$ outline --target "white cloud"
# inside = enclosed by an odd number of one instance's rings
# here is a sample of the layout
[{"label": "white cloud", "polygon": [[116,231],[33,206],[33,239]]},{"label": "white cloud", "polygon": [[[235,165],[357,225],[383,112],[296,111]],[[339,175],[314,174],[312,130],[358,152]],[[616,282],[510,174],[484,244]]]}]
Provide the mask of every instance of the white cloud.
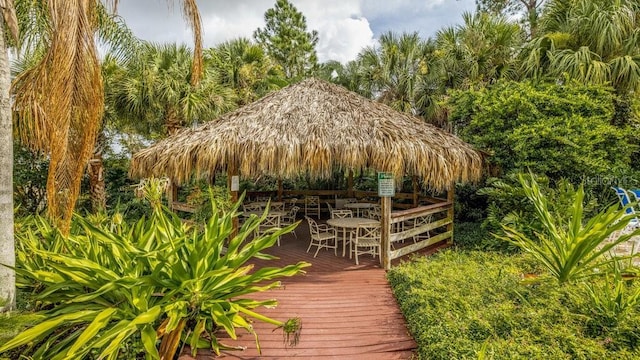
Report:
[{"label": "white cloud", "polygon": [[[423,36],[430,36],[441,26],[459,22],[461,11],[472,9],[475,0],[297,0],[290,0],[307,18],[308,31],[316,30],[320,33],[317,50],[320,61],[337,60],[344,63],[355,58],[360,50],[375,43],[374,37],[385,31],[418,31]],[[205,47],[212,47],[222,42],[239,37],[251,38],[254,30],[264,25],[264,12],[275,4],[275,0],[248,0],[234,1],[196,0],[202,14]],[[146,40],[157,42],[174,42],[192,44],[191,32],[181,16],[179,7],[168,8],[166,0],[124,0],[119,2],[119,12],[136,35]]]},{"label": "white cloud", "polygon": [[325,1],[291,1],[298,10],[305,14],[309,31],[317,29],[319,38],[317,48],[318,57],[320,62],[324,62],[328,60],[335,60],[344,63],[354,59],[362,48],[374,44],[375,40],[368,20],[362,16],[361,5],[356,1],[332,0]]},{"label": "white cloud", "polygon": [[319,30],[322,35],[320,36],[317,48],[319,59],[322,62],[329,60],[336,60],[344,64],[351,60],[355,59],[362,48],[374,45],[376,40],[373,37],[373,33],[366,18],[353,19],[347,18],[324,24]]}]

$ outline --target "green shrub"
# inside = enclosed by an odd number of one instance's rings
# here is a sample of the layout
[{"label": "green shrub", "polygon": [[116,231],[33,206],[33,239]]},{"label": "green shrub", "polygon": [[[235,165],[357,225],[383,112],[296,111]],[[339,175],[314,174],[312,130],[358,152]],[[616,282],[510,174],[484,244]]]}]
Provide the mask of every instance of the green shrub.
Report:
[{"label": "green shrub", "polygon": [[409,329],[418,344],[418,359],[476,359],[481,357],[499,359],[624,359],[639,358],[640,352],[636,346],[640,324],[640,315],[636,306],[624,323],[614,330],[609,329],[596,335],[591,329],[588,319],[584,316],[576,314],[577,306],[575,297],[568,287],[536,281],[545,271],[526,254],[505,255],[500,253],[466,252],[447,250],[432,256],[405,263],[392,269],[388,274],[394,293],[407,320]]},{"label": "green shrub", "polygon": [[605,257],[613,247],[628,240],[634,236],[640,235],[640,229],[624,234],[620,233],[636,215],[626,214],[626,208],[620,209],[618,205],[614,205],[592,217],[587,221],[583,220],[584,214],[584,191],[581,185],[576,192],[572,206],[564,211],[554,211],[547,198],[542,192],[538,183],[530,175],[528,180],[521,174],[519,178],[525,195],[534,206],[537,220],[540,225],[539,229],[533,229],[535,236],[530,236],[519,230],[508,226],[503,226],[506,235],[497,237],[512,243],[530,254],[544,266],[559,283],[563,283],[594,275],[594,271],[615,260]]},{"label": "green shrub", "polygon": [[[638,269],[632,265],[630,259],[618,259],[598,269],[601,276],[593,278],[589,281],[579,283],[576,289],[573,289],[575,307],[575,311],[586,316],[589,327],[594,335],[610,332],[616,332],[623,328],[631,317],[639,315],[635,312],[640,306],[640,284],[638,280]],[[635,348],[640,338],[640,330],[635,328],[635,340],[631,347]]]},{"label": "green shrub", "polygon": [[587,86],[575,83],[565,85],[521,82],[502,82],[477,91],[471,90],[452,93],[448,103],[451,108],[450,120],[463,138],[475,146],[492,154],[486,161],[499,174],[530,169],[534,173],[548,175],[553,181],[564,177],[574,183],[599,177],[608,177],[626,171],[631,163],[631,156],[637,148],[629,128],[610,125],[614,114],[615,96],[611,89],[601,86]]},{"label": "green shrub", "polygon": [[[519,177],[523,177],[528,181],[535,180],[542,194],[555,201],[548,204],[551,211],[565,221],[568,216],[576,195],[576,189],[567,179],[560,179],[554,183],[547,177],[529,173],[513,172],[501,178],[487,178],[487,186],[477,191],[481,195],[486,196],[490,204],[487,211],[487,216],[483,223],[484,228],[492,232],[501,233],[502,226],[506,225],[524,232],[529,235],[533,235],[534,231],[542,231],[543,227],[536,213],[535,207],[528,198]],[[584,205],[584,212],[586,216],[592,216],[596,214],[598,203],[594,196],[589,196]]]},{"label": "green shrub", "polygon": [[495,242],[493,236],[482,227],[481,223],[467,222],[456,222],[454,228],[454,244],[457,248],[466,249],[485,249],[488,241]]},{"label": "green shrub", "polygon": [[78,359],[96,357],[115,359],[119,354],[130,351],[134,357],[143,351],[149,359],[172,359],[180,345],[190,345],[194,353],[200,348],[210,348],[217,352],[225,345],[218,343],[215,332],[221,328],[232,338],[236,338],[236,329],[241,328],[255,335],[249,318],[267,322],[292,332],[299,331],[299,320],[293,319],[284,323],[261,315],[254,309],[278,304],[275,300],[257,301],[250,299],[250,294],[279,286],[277,278],[301,273],[308,264],[303,262],[281,268],[268,267],[256,269],[249,263],[253,258],[272,259],[262,251],[276,244],[277,237],[292,230],[293,225],[249,241],[248,236],[254,233],[261,219],[255,216],[248,219],[234,236],[232,225],[239,203],[229,212],[221,213],[216,210],[201,230],[184,225],[179,218],[160,205],[161,187],[155,182],[142,189],[152,204],[153,212],[150,218],[143,218],[130,226],[118,214],[111,219],[92,218],[93,222],[81,217],[75,217],[71,235],[65,238],[41,220],[36,222],[37,227],[18,232],[17,283],[22,287],[38,286],[35,296],[40,305],[42,321],[0,346],[0,353],[25,345],[24,354],[36,359]]}]

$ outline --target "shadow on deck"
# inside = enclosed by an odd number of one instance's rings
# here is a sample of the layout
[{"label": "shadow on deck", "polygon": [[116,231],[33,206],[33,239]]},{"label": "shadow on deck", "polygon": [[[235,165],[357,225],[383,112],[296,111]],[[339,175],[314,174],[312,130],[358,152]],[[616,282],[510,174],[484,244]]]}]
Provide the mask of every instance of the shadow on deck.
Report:
[{"label": "shadow on deck", "polygon": [[[305,275],[281,279],[283,287],[262,293],[253,294],[251,298],[260,299],[276,298],[280,304],[275,309],[258,309],[260,313],[282,321],[294,317],[301,317],[303,326],[299,343],[294,347],[286,347],[281,329],[273,331],[275,326],[256,321],[254,326],[259,337],[262,354],[258,353],[253,336],[240,330],[237,340],[223,339],[227,345],[246,347],[244,351],[224,351],[219,358],[242,359],[334,358],[339,359],[412,359],[416,344],[407,330],[405,320],[399,309],[378,258],[374,259],[369,255],[360,256],[360,265],[355,265],[355,261],[347,256],[334,255],[333,250],[321,250],[314,259],[315,248],[307,254],[309,235],[307,223],[302,221],[296,230],[298,238],[289,233],[281,239],[281,245],[269,249],[269,253],[280,258],[273,261],[256,260],[256,266],[281,266],[306,261],[312,264]],[[201,351],[196,359],[212,359],[216,356]],[[421,254],[430,254],[443,246],[436,244]],[[194,359],[188,355],[182,355],[181,360]]]}]

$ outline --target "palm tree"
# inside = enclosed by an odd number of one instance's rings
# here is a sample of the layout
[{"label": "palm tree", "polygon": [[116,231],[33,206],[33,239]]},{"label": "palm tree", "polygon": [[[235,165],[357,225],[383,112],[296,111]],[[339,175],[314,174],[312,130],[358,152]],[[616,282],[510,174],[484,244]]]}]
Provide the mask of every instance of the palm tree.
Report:
[{"label": "palm tree", "polygon": [[[19,114],[16,122],[19,138],[31,148],[49,154],[50,168],[47,185],[48,215],[57,220],[61,231],[67,232],[78,195],[80,182],[87,163],[92,154],[103,111],[103,86],[94,35],[98,31],[104,8],[99,0],[72,0],[63,2],[48,2],[46,7],[42,2],[24,2],[20,4],[26,10],[29,27],[39,32],[30,34],[37,39],[31,42],[32,47],[42,52],[42,57],[39,63],[16,78],[14,82],[15,100],[15,109]],[[194,0],[184,0],[184,11],[194,30],[196,55],[192,63],[191,84],[196,86],[202,73],[201,46],[201,27],[199,14]]]},{"label": "palm tree", "polygon": [[287,84],[284,73],[273,62],[266,54],[263,48],[246,38],[238,38],[221,44],[216,47],[205,50],[204,57],[206,67],[219,74],[221,84],[234,90],[238,101],[238,105],[244,105],[257,100],[271,91],[279,89]]},{"label": "palm tree", "polygon": [[364,81],[361,91],[398,110],[419,115],[424,114],[425,110],[417,100],[424,89],[425,79],[432,69],[430,61],[432,49],[431,44],[422,40],[417,33],[397,35],[391,32],[380,35],[380,47],[366,47],[358,56],[358,62],[360,66],[359,77]]},{"label": "palm tree", "polygon": [[185,46],[170,45],[157,45],[150,43],[144,43],[138,57],[126,63],[118,79],[114,81],[111,91],[107,96],[119,117],[127,120],[142,133],[150,135],[172,135],[182,127],[197,121],[208,121],[235,107],[235,97],[232,90],[220,84],[218,74],[210,68],[205,68],[204,75],[197,86],[191,85],[188,80],[192,76],[190,65],[192,61],[191,51]]},{"label": "palm tree", "polygon": [[619,94],[637,93],[640,89],[640,13],[640,3],[636,0],[551,0],[546,8],[540,23],[540,36],[532,40],[524,51],[524,68],[528,75],[538,77],[550,76],[559,80],[565,76],[585,83],[596,84],[611,84]]},{"label": "palm tree", "polygon": [[[99,123],[102,118],[103,106],[103,95],[102,82],[94,37],[102,5],[99,0],[24,1],[14,4],[13,0],[0,0],[3,22],[0,26],[0,36],[5,39],[4,33],[7,29],[17,38],[18,23],[15,9],[20,8],[28,20],[23,44],[27,49],[41,51],[41,61],[32,68],[15,79],[13,86],[15,96],[14,107],[18,115],[16,121],[19,139],[32,148],[50,154],[50,170],[47,187],[48,213],[58,224],[63,233],[68,233],[72,214],[79,192],[80,180],[88,159],[91,155]],[[0,262],[7,265],[14,264],[12,180],[12,156],[12,149],[3,149],[2,157],[0,199]],[[7,56],[9,44],[3,42],[0,57],[1,90],[2,108],[0,132],[1,146],[12,146],[12,131],[9,84],[9,64]],[[195,54],[192,66],[191,84],[195,85],[199,82],[202,71],[202,60],[201,21],[195,0],[184,0],[183,11],[193,30],[195,42]],[[13,270],[0,266],[0,298],[8,299],[8,308],[14,308],[15,280]]]},{"label": "palm tree", "polygon": [[463,13],[463,24],[455,27],[449,27],[439,31],[436,36],[437,49],[435,53],[438,59],[441,81],[449,88],[467,88],[472,85],[483,86],[501,78],[516,79],[518,75],[516,68],[516,55],[523,41],[523,33],[518,25],[507,21],[504,17],[491,15],[483,12],[473,13]]}]

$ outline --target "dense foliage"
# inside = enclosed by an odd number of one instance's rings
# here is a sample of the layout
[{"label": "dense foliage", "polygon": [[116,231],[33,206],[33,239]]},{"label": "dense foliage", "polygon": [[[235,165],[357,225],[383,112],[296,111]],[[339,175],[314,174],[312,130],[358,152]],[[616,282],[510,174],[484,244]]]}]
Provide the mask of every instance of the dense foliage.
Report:
[{"label": "dense foliage", "polygon": [[616,204],[588,219],[584,217],[584,190],[582,185],[575,192],[569,207],[560,211],[551,209],[550,202],[546,196],[542,193],[539,184],[532,178],[527,179],[521,174],[519,180],[526,197],[535,209],[535,216],[538,227],[532,229],[533,235],[529,235],[524,232],[509,226],[504,226],[506,236],[500,238],[518,246],[528,253],[537,260],[549,271],[549,275],[561,283],[572,281],[598,274],[598,269],[615,260],[607,256],[612,248],[629,240],[634,236],[640,236],[640,230],[625,233],[626,228],[631,220],[635,219],[635,214],[627,214],[627,208],[620,209]]},{"label": "dense foliage", "polygon": [[630,129],[621,128],[611,125],[614,107],[614,95],[607,88],[600,86],[584,86],[573,83],[565,84],[542,84],[503,82],[477,91],[453,92],[449,102],[451,113],[450,120],[465,140],[492,155],[487,160],[500,173],[507,173],[514,170],[530,170],[538,174],[545,174],[553,180],[566,178],[577,182],[591,178],[604,177],[622,173],[629,167],[635,147],[632,142]]},{"label": "dense foliage", "polygon": [[[503,359],[524,358],[569,359],[630,359],[640,357],[640,312],[637,307],[626,307],[624,320],[618,323],[610,321],[611,316],[605,316],[602,298],[614,308],[615,298],[591,297],[586,283],[575,287],[560,287],[550,283],[534,281],[543,271],[528,256],[481,252],[444,251],[434,256],[405,263],[389,272],[389,278],[401,308],[407,319],[410,331],[418,343],[418,359],[466,359],[489,358]],[[631,303],[640,286],[637,280],[623,283],[619,293],[623,300],[617,304]],[[600,278],[592,284],[596,292],[606,287],[607,278]]]},{"label": "dense foliage", "polygon": [[254,258],[271,259],[263,250],[274,245],[278,237],[292,230],[292,226],[249,240],[262,218],[254,216],[247,220],[237,234],[233,233],[233,221],[238,204],[228,212],[214,211],[201,230],[184,225],[180,219],[160,206],[158,186],[151,186],[154,214],[130,225],[118,214],[111,218],[96,216],[88,218],[76,217],[71,235],[65,238],[41,219],[35,219],[33,224],[18,231],[17,274],[19,287],[32,290],[39,307],[40,322],[0,346],[0,353],[22,346],[22,354],[37,359],[80,358],[106,357],[114,359],[119,355],[134,357],[142,353],[151,359],[171,359],[180,347],[188,344],[194,352],[199,348],[210,348],[217,352],[224,346],[214,333],[222,329],[232,338],[236,338],[236,329],[243,329],[255,335],[250,318],[267,322],[291,332],[299,331],[299,319],[292,319],[284,323],[261,315],[255,309],[264,306],[276,306],[276,300],[256,301],[249,298],[250,294],[279,286],[277,278],[301,273],[308,264],[303,262],[281,268],[269,267],[254,269],[250,262]]}]

